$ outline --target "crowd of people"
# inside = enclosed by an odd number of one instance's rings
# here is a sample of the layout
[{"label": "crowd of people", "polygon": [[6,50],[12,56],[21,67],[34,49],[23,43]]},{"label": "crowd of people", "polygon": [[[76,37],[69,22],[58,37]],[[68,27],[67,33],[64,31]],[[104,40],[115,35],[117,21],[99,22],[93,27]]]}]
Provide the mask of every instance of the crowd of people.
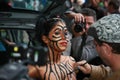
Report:
[{"label": "crowd of people", "polygon": [[[55,16],[49,19],[47,19],[43,21],[39,21],[36,25],[36,37],[38,41],[38,42],[42,43],[42,46],[44,46],[48,48],[48,54],[47,52],[45,56],[43,56],[46,62],[43,64],[38,66],[37,64],[36,66],[30,65],[28,66],[29,70],[29,73],[30,77],[43,80],[80,80],[79,76],[83,75],[80,75],[78,69],[89,76],[84,77],[83,80],[110,80],[108,79],[114,80],[118,80],[120,79],[119,72],[120,69],[119,64],[119,55],[120,57],[119,50],[119,38],[120,40],[119,31],[120,23],[119,5],[119,1],[117,0],[116,1],[112,0],[103,0],[105,1],[99,0],[91,0],[87,2],[91,3],[89,5],[85,5],[85,3],[80,4],[80,2],[78,6],[77,2],[79,2],[79,0],[70,0],[73,4],[72,8],[71,8],[64,13],[65,17],[65,18]],[[93,59],[95,58],[96,58],[100,60]],[[89,62],[92,61],[92,63]]]},{"label": "crowd of people", "polygon": [[[103,0],[90,0],[91,5],[87,6],[85,4],[79,5],[80,9],[75,9],[79,7],[76,7],[72,6],[72,8],[66,11],[64,14],[67,19],[62,19],[62,17],[54,17],[46,20],[42,22],[42,26],[38,23],[36,27],[37,27],[37,37],[38,36],[37,40],[41,42],[43,46],[47,46],[49,50],[45,57],[46,61],[47,62],[43,65],[39,65],[33,66],[34,65],[29,65],[29,75],[34,78],[45,80],[80,80],[78,76],[81,76],[77,70],[78,69],[89,76],[84,77],[83,80],[118,80],[120,79],[120,75],[119,69],[120,71],[119,62],[119,55],[120,57],[119,44],[120,39],[119,32],[120,22],[119,5],[119,1],[107,0],[101,1]],[[78,0],[73,1],[71,0],[74,4],[75,5]],[[94,59],[96,57],[100,59],[99,61]],[[92,60],[92,61],[96,63],[88,63]],[[65,51],[68,50],[70,51]]]},{"label": "crowd of people", "polygon": [[44,0],[7,0],[10,1],[9,4],[9,5],[14,7],[17,8],[25,9],[32,10],[39,11],[43,10],[46,5],[47,7],[47,4],[50,4],[46,2],[48,1]]},{"label": "crowd of people", "polygon": [[38,19],[37,23],[36,24],[36,33],[35,37],[38,42],[43,46],[48,48],[48,52],[46,54],[42,55],[43,59],[41,59],[40,64],[41,65],[28,65],[28,75],[32,78],[36,79],[37,80],[81,80],[80,78],[81,74],[79,74],[80,71],[86,75],[88,75],[83,78],[83,80],[119,80],[120,78],[120,63],[119,65],[120,57],[120,10],[119,12],[120,5],[120,1],[118,0],[86,0],[80,3],[81,0],[71,0],[72,4],[72,7],[64,13],[64,18],[60,16],[55,16],[44,20]]}]

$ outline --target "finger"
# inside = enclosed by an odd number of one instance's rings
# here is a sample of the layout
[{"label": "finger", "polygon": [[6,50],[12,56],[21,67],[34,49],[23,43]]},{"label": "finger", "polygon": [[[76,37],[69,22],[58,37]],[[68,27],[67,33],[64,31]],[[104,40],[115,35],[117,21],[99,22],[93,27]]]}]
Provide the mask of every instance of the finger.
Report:
[{"label": "finger", "polygon": [[85,17],[81,14],[79,12],[79,16],[81,20],[79,21],[84,22]]},{"label": "finger", "polygon": [[75,21],[75,22],[79,23],[83,21],[84,20],[84,16],[82,14],[78,13],[76,13],[74,17]]},{"label": "finger", "polygon": [[84,64],[88,61],[85,60],[83,60],[76,63],[79,65],[79,66]]},{"label": "finger", "polygon": [[82,66],[78,66],[79,70],[80,70],[84,73],[86,74],[90,74],[91,72],[91,68],[89,64],[87,63],[86,63]]},{"label": "finger", "polygon": [[79,16],[77,14],[75,17],[75,23],[79,23],[81,20]]}]

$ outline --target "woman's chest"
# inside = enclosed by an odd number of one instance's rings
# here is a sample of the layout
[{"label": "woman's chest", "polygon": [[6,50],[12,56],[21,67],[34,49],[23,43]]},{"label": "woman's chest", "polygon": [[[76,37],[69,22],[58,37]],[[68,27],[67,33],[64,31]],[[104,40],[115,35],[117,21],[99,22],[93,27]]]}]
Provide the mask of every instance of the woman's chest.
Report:
[{"label": "woman's chest", "polygon": [[[75,73],[71,73],[73,71],[73,66],[70,64],[69,63],[60,63],[60,64],[49,64],[44,67],[43,67],[43,69],[42,68],[40,69],[40,73],[42,75],[42,77],[44,80],[69,80],[72,79],[75,80],[74,78],[75,78]],[[71,74],[70,73],[71,73]]]}]

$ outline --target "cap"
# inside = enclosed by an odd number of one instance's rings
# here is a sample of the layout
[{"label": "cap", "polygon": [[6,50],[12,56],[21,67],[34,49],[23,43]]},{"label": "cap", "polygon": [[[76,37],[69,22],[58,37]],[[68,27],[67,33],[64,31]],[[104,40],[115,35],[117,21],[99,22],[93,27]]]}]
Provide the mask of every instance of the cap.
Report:
[{"label": "cap", "polygon": [[111,43],[120,43],[120,14],[112,14],[105,16],[100,19],[91,25],[91,26],[88,31],[88,35],[90,35],[94,37],[95,37],[95,34],[93,33],[96,33],[97,37],[99,40]]}]

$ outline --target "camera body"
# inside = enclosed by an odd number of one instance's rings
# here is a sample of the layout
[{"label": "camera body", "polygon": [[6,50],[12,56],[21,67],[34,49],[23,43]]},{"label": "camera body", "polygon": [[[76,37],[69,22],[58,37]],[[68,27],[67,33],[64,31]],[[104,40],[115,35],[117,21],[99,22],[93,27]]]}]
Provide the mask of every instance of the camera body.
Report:
[{"label": "camera body", "polygon": [[74,31],[78,33],[83,31],[83,29],[86,29],[86,20],[85,22],[77,23],[75,23]]},{"label": "camera body", "polygon": [[[46,58],[43,56],[47,56],[48,49],[47,48],[40,45],[38,46],[29,46],[26,44],[20,44],[10,45],[3,42],[3,45],[5,49],[4,51],[0,51],[0,57],[1,55],[0,60],[0,65],[2,65],[6,64],[10,62],[16,62],[21,63],[21,61],[24,65],[24,63],[27,64],[35,64],[36,66],[36,64],[40,65],[42,63],[40,62],[45,63],[46,63],[44,58]],[[45,61],[40,61],[43,60]]]},{"label": "camera body", "polygon": [[42,56],[43,58],[42,57],[41,59],[41,55],[45,55],[46,57],[45,53],[46,54],[48,50],[46,47],[40,46],[34,47],[36,46],[31,47],[33,46],[26,47],[28,46],[24,44],[25,45],[20,45],[10,46],[8,52],[9,50],[10,55],[9,58],[14,61],[17,62],[15,61],[20,61],[24,62],[28,64],[35,64],[33,65],[39,64],[37,65],[41,64],[39,63],[42,58],[43,60],[44,56]]}]

